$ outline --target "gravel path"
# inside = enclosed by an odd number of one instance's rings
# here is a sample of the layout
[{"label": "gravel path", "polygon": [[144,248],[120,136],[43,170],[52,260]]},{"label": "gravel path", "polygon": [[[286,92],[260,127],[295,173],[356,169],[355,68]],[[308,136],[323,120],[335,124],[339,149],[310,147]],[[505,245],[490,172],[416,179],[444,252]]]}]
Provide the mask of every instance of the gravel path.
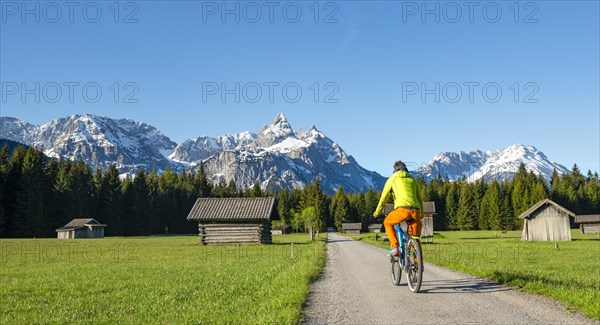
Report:
[{"label": "gravel path", "polygon": [[426,263],[421,293],[415,294],[408,289],[404,272],[401,286],[397,287],[391,284],[389,273],[389,258],[385,256],[388,251],[329,232],[327,248],[329,257],[322,278],[313,283],[303,314],[303,324],[498,324],[600,324],[600,323],[566,311],[562,305],[549,299],[516,291],[512,288]]}]

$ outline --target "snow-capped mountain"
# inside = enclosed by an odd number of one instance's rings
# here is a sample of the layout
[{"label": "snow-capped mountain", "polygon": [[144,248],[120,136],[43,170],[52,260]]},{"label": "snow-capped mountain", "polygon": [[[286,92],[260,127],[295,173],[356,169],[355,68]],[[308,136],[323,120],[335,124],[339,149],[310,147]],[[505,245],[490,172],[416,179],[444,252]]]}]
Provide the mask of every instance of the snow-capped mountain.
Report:
[{"label": "snow-capped mountain", "polygon": [[[283,114],[278,114],[271,124],[265,126],[256,134],[248,132],[212,138],[203,136],[193,140],[187,140],[177,147],[170,157],[173,161],[193,166],[203,161],[205,170],[213,182],[227,182],[233,179],[240,187],[251,187],[257,180],[263,189],[272,189],[301,187],[318,178],[324,190],[332,194],[341,184],[345,190],[350,192],[382,187],[385,180],[381,175],[363,168],[337,144],[313,126],[307,131],[299,130],[295,132]],[[191,171],[196,171],[200,167],[196,166]]]},{"label": "snow-capped mountain", "polygon": [[[148,170],[164,170],[168,167],[174,170],[196,172],[201,161],[209,178],[215,183],[233,180],[241,187],[248,188],[258,181],[263,189],[272,189],[301,187],[318,178],[324,190],[332,194],[341,183],[346,191],[354,192],[371,188],[381,189],[386,179],[380,175],[363,168],[335,142],[313,126],[307,131],[293,129],[284,114],[278,114],[272,123],[261,128],[258,133],[245,132],[215,137],[202,136],[185,141],[178,145],[152,126],[127,119],[115,119],[87,114],[55,119],[43,125],[33,125],[28,122],[9,117],[0,117],[0,138],[16,141],[42,150],[47,156],[84,160],[93,167],[106,168],[114,162],[122,173],[135,173],[140,166]],[[447,176],[451,179],[459,179],[465,176],[469,181],[511,178],[516,172],[520,163],[524,163],[527,169],[542,175],[549,180],[554,169],[561,173],[569,173],[568,169],[550,160],[533,146],[515,145],[507,148],[491,151],[454,152],[439,153],[427,164],[415,170],[412,175],[423,177],[428,180],[437,175]]]},{"label": "snow-capped mountain", "polygon": [[0,138],[16,141],[37,148],[50,157],[61,157],[74,160],[83,160],[95,168],[105,168],[114,163],[121,172],[133,173],[139,168],[162,170],[172,164],[167,157],[177,145],[152,126],[128,119],[115,119],[87,114],[55,119],[43,125],[33,125],[21,120],[9,117],[0,117]]},{"label": "snow-capped mountain", "polygon": [[507,178],[512,178],[516,173],[520,164],[523,163],[528,171],[532,171],[537,175],[542,175],[546,180],[550,180],[554,169],[560,174],[570,172],[567,168],[559,164],[549,160],[543,153],[534,147],[516,144],[509,147],[492,151],[483,152],[478,150],[467,153],[462,151],[459,153],[449,152],[441,153],[435,156],[430,162],[416,170],[415,174],[430,179],[438,175],[443,177],[447,176],[452,180],[457,180],[464,176],[470,181],[475,181],[482,178],[487,181],[495,179],[501,180]]},{"label": "snow-capped mountain", "polygon": [[341,183],[347,191],[356,191],[382,187],[385,180],[381,175],[363,168],[337,144],[314,127],[307,131],[294,131],[284,115],[278,114],[272,123],[263,127],[257,134],[246,132],[214,138],[203,136],[185,141],[178,145],[152,126],[126,119],[116,119],[87,114],[55,119],[40,126],[10,117],[0,117],[0,138],[16,141],[38,148],[51,157],[60,157],[76,160],[84,160],[94,168],[106,168],[114,162],[122,173],[135,173],[139,167],[161,171],[168,167],[174,170],[181,171],[188,169],[194,173],[200,162],[204,162],[206,173],[215,182],[235,180],[239,187],[247,188],[258,181],[264,189],[272,189],[300,187],[311,182],[318,177],[323,188],[328,192],[333,193]]}]

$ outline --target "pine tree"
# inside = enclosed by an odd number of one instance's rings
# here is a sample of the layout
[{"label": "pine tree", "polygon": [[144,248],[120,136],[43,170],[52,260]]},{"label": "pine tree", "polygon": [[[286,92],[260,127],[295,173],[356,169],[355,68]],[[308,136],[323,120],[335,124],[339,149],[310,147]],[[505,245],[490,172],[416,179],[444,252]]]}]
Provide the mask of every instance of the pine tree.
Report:
[{"label": "pine tree", "polygon": [[263,195],[263,193],[258,182],[259,181],[256,181],[253,186],[250,193],[250,197],[262,197]]},{"label": "pine tree", "polygon": [[44,208],[45,188],[43,157],[42,153],[30,147],[24,158],[22,170],[22,187],[17,198],[17,212],[25,221],[15,229],[15,235],[19,237],[38,237],[46,235],[46,221]]},{"label": "pine tree", "polygon": [[227,185],[224,192],[225,197],[232,198],[237,197],[240,195],[239,194],[236,183],[235,182],[232,178]]},{"label": "pine tree", "polygon": [[5,199],[6,194],[4,193],[8,191],[8,186],[7,179],[10,166],[8,144],[5,144],[0,151],[0,238],[7,237],[8,231],[7,224],[8,219],[8,215],[5,207],[7,203]]},{"label": "pine tree", "polygon": [[368,225],[372,222],[372,213],[374,212],[369,212],[366,207],[365,195],[361,192],[353,196],[351,203],[351,207],[355,216],[356,220],[357,221],[361,222],[363,229],[367,229]]},{"label": "pine tree", "polygon": [[366,192],[365,197],[365,207],[366,213],[368,217],[371,217],[372,215],[375,211],[377,207],[380,195],[377,193],[371,188]]},{"label": "pine tree", "polygon": [[93,184],[93,179],[91,169],[89,166],[82,161],[78,161],[71,165],[70,175],[71,179],[70,185],[71,189],[70,213],[69,220],[75,218],[85,218],[90,216],[90,208],[92,200]]},{"label": "pine tree", "polygon": [[210,197],[211,188],[205,171],[203,162],[201,162],[199,167],[198,172],[195,177],[195,181],[197,188],[197,196],[203,198]]},{"label": "pine tree", "polygon": [[588,178],[584,187],[584,195],[586,199],[586,207],[582,213],[591,214],[595,212],[600,211],[600,181],[598,178],[598,174],[591,174],[591,170],[588,174]]},{"label": "pine tree", "polygon": [[471,187],[468,182],[463,182],[462,186],[461,186],[457,212],[456,213],[456,221],[458,229],[463,230],[472,230],[476,228],[476,223],[477,213],[475,210],[475,206],[473,198],[473,191]]},{"label": "pine tree", "polygon": [[502,229],[507,230],[514,229],[517,217],[513,210],[513,205],[511,201],[511,185],[506,181],[502,183],[501,192],[501,198],[500,213],[502,224]]},{"label": "pine tree", "polygon": [[448,193],[446,197],[445,204],[446,208],[445,211],[448,221],[448,225],[450,229],[458,229],[457,220],[457,213],[459,204],[458,203],[458,183],[451,183],[448,188]]},{"label": "pine tree", "polygon": [[124,235],[124,230],[121,223],[120,201],[121,203],[121,182],[119,178],[119,173],[115,164],[111,164],[106,172],[103,174],[102,185],[104,189],[104,195],[102,199],[104,202],[104,210],[100,220],[110,226],[105,229],[106,235],[109,236]]},{"label": "pine tree", "polygon": [[122,180],[119,207],[120,205],[120,213],[119,218],[121,221],[121,231],[122,235],[127,236],[132,236],[136,234],[133,228],[135,227],[135,221],[134,212],[135,214],[134,203],[135,203],[133,185],[130,177],[128,176]]},{"label": "pine tree", "polygon": [[486,183],[482,178],[475,182],[473,189],[473,194],[474,210],[476,215],[477,215],[476,219],[477,229],[486,229],[487,225],[486,217],[480,214],[481,210],[481,204],[484,196],[488,187]]},{"label": "pine tree", "polygon": [[323,192],[320,187],[319,180],[315,179],[312,184],[305,187],[304,192],[302,198],[302,203],[301,205],[303,210],[309,207],[314,207],[322,221],[321,224],[325,224],[327,221],[329,213],[328,208],[329,205],[327,196]]},{"label": "pine tree", "polygon": [[481,203],[481,211],[479,225],[480,229],[502,230],[502,219],[500,211],[501,207],[500,191],[500,187],[497,180],[494,179],[486,191]]},{"label": "pine tree", "polygon": [[542,200],[546,199],[548,196],[548,191],[543,181],[538,181],[534,186],[530,196],[529,206],[531,206]]},{"label": "pine tree", "polygon": [[350,205],[342,186],[340,185],[333,198],[331,204],[331,212],[336,227],[339,232],[342,228],[342,223],[345,223],[347,221],[348,213]]},{"label": "pine tree", "polygon": [[289,194],[288,190],[284,188],[280,192],[278,196],[278,212],[280,217],[284,224],[288,225],[292,224],[291,223],[292,216],[290,212],[291,207],[289,198]]}]

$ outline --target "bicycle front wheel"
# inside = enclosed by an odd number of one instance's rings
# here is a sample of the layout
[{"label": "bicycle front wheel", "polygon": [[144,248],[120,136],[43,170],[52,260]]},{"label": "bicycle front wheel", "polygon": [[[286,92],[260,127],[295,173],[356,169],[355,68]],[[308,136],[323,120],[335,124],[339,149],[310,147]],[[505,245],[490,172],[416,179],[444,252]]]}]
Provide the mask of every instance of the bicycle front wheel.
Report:
[{"label": "bicycle front wheel", "polygon": [[420,242],[414,239],[410,238],[407,245],[407,263],[408,265],[406,274],[407,278],[408,286],[412,292],[417,293],[420,289],[422,281],[423,266],[422,251]]},{"label": "bicycle front wheel", "polygon": [[402,272],[402,268],[400,264],[400,258],[397,256],[391,256],[390,263],[391,261],[391,278],[392,282],[394,285],[398,286],[400,285]]}]

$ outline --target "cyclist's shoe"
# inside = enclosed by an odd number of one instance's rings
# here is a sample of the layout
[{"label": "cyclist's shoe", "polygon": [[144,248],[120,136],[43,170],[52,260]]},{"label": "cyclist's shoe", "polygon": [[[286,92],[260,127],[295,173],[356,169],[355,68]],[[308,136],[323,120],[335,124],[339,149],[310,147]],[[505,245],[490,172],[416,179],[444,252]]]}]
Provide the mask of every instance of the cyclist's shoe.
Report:
[{"label": "cyclist's shoe", "polygon": [[421,242],[421,238],[418,236],[412,236],[412,240],[413,239],[419,242],[420,244]]},{"label": "cyclist's shoe", "polygon": [[397,256],[399,255],[399,251],[398,248],[391,248],[387,256]]}]

